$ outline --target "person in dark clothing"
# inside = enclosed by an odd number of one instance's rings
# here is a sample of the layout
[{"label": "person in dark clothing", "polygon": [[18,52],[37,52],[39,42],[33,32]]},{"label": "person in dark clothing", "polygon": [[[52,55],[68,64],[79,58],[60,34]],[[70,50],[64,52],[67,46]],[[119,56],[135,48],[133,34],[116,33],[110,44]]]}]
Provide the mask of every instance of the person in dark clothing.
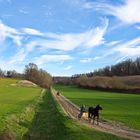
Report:
[{"label": "person in dark clothing", "polygon": [[58,90],[57,95],[58,97],[60,94]]},{"label": "person in dark clothing", "polygon": [[85,104],[84,106],[83,104],[80,108],[80,113],[78,115],[78,119],[80,120],[84,112],[86,112]]}]

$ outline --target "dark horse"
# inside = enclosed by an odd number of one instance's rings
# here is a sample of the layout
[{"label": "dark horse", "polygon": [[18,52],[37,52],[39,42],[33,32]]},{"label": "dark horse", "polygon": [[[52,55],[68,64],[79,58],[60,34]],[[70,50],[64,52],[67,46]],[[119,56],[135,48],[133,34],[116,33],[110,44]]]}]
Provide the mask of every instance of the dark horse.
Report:
[{"label": "dark horse", "polygon": [[89,120],[93,119],[93,125],[94,123],[95,117],[97,117],[97,126],[99,123],[99,110],[102,110],[102,107],[99,105],[98,104],[95,108],[93,107],[89,107],[88,110],[88,116]]}]

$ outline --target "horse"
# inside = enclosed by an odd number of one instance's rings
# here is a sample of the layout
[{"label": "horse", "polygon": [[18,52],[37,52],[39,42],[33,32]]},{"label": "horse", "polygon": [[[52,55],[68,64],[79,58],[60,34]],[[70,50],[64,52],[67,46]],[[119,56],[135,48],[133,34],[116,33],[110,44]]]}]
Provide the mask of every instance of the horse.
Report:
[{"label": "horse", "polygon": [[97,125],[99,125],[99,110],[103,110],[101,106],[99,105],[98,104],[95,108],[93,107],[89,107],[88,110],[88,114],[89,122],[92,118],[93,119],[93,123],[94,125],[95,117],[97,117]]}]

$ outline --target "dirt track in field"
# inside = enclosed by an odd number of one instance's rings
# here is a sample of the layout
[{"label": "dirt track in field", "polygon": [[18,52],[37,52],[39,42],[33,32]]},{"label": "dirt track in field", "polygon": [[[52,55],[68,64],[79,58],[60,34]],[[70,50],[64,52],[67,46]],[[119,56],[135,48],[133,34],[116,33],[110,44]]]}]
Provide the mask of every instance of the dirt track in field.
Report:
[{"label": "dirt track in field", "polygon": [[[119,136],[127,138],[133,140],[140,140],[140,131],[132,129],[119,123],[115,123],[111,121],[106,121],[100,120],[100,121],[99,125],[96,125],[96,123],[93,127],[93,124],[89,123],[88,118],[84,117],[82,117],[80,121],[82,123],[86,124],[90,127],[92,127],[98,130],[109,133]],[[57,96],[55,93],[54,95],[55,97],[62,107],[65,113],[68,114],[69,117],[75,120],[78,120],[77,115],[79,114],[79,110],[78,106],[77,106],[70,101],[66,98],[65,97],[60,95],[61,96]]]}]

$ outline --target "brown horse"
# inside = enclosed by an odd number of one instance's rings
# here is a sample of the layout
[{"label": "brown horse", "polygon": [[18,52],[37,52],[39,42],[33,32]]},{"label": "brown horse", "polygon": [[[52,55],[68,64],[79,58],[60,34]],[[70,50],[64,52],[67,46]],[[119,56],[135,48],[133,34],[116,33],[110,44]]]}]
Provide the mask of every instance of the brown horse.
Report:
[{"label": "brown horse", "polygon": [[93,107],[89,107],[88,110],[88,117],[90,122],[93,118],[93,123],[94,125],[95,117],[97,117],[97,126],[99,123],[99,110],[102,110],[102,107],[99,105],[98,104],[95,108]]}]

